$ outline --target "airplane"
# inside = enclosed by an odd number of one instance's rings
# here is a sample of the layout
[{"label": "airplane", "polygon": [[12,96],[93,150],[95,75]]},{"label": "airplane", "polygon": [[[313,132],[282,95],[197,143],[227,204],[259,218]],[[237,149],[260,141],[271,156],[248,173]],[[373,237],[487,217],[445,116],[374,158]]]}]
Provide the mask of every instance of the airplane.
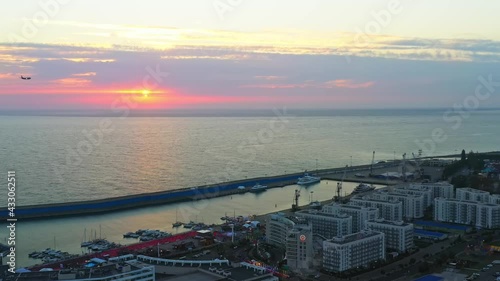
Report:
[{"label": "airplane", "polygon": [[29,80],[32,78],[30,77],[23,77],[22,74],[20,78],[24,80]]}]

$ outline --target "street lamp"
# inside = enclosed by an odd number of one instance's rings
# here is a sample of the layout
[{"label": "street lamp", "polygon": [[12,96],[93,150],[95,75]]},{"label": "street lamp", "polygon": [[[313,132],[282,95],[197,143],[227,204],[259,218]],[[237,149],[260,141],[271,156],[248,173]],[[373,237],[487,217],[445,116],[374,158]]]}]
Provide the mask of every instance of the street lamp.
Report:
[{"label": "street lamp", "polygon": [[350,165],[352,168],[352,156],[350,156]]},{"label": "street lamp", "polygon": [[313,200],[313,195],[314,191],[311,191],[310,194],[310,202],[314,201]]}]

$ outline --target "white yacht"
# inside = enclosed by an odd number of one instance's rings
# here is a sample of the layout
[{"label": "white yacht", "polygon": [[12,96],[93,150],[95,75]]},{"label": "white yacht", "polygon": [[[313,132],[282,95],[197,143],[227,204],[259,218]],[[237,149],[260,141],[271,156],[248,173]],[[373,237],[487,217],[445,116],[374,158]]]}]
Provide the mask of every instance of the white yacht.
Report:
[{"label": "white yacht", "polygon": [[361,183],[354,189],[353,193],[360,193],[370,191],[376,190],[374,186],[363,183]]},{"label": "white yacht", "polygon": [[315,183],[320,182],[321,178],[319,177],[312,176],[307,173],[305,173],[303,177],[299,177],[298,181],[297,182],[298,185],[307,185]]},{"label": "white yacht", "polygon": [[264,185],[260,185],[258,182],[257,184],[253,186],[250,190],[252,192],[258,192],[265,191],[267,188],[268,187]]}]

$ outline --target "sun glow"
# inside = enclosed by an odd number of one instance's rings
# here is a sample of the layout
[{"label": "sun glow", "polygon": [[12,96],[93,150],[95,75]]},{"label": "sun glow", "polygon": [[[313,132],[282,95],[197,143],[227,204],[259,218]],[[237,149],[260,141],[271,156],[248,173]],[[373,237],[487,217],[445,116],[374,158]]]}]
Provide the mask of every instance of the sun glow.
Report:
[{"label": "sun glow", "polygon": [[143,97],[147,98],[151,92],[150,90],[145,89],[141,91],[141,92],[143,96]]}]

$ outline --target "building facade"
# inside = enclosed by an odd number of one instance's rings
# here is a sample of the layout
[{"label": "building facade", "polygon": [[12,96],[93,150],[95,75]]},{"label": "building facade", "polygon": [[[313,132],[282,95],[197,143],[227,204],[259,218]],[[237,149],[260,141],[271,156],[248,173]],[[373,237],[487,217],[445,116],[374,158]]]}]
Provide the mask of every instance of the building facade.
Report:
[{"label": "building facade", "polygon": [[340,272],[359,267],[366,267],[370,265],[370,263],[385,259],[385,237],[383,233],[371,230],[363,230],[363,231],[341,237],[337,237],[323,242],[323,268],[331,272]]},{"label": "building facade", "polygon": [[314,258],[313,239],[312,225],[300,223],[295,225],[293,229],[290,231],[286,240],[286,251],[287,263],[292,271],[305,271],[312,268],[313,258]]},{"label": "building facade", "polygon": [[366,221],[373,220],[377,218],[379,213],[377,208],[373,208],[367,207],[344,204],[333,203],[328,205],[323,206],[322,211],[323,213],[340,215],[344,213],[352,217],[352,232],[358,232],[366,228]]},{"label": "building facade", "polygon": [[345,214],[334,214],[324,213],[320,211],[314,210],[305,210],[294,213],[296,216],[304,219],[311,223],[313,228],[313,232],[315,235],[319,235],[326,239],[329,239],[333,237],[340,237],[352,233],[352,217]]},{"label": "building facade", "polygon": [[457,188],[455,192],[456,192],[456,199],[466,201],[472,201],[485,203],[489,203],[490,201],[490,193],[485,191],[469,188]]},{"label": "building facade", "polygon": [[423,195],[418,195],[403,193],[390,192],[386,190],[379,190],[369,195],[374,199],[388,201],[398,201],[402,203],[403,217],[408,219],[421,218],[424,216],[425,206],[424,204],[425,200]]},{"label": "building facade", "polygon": [[431,188],[423,186],[405,185],[400,185],[402,186],[398,186],[394,187],[392,192],[400,194],[405,194],[412,195],[423,196],[424,202],[424,207],[428,207],[432,206],[434,198],[434,190]]},{"label": "building facade", "polygon": [[456,199],[442,198],[435,198],[434,209],[434,220],[438,221],[464,224],[474,226],[481,228],[488,228],[488,229],[500,227],[500,205],[497,204],[483,203],[475,201],[469,201]]},{"label": "building facade", "polygon": [[411,182],[410,187],[415,188],[421,188],[423,187],[432,189],[434,194],[433,198],[441,197],[446,198],[455,198],[455,189],[453,185],[447,182],[438,182],[436,183],[412,183]]},{"label": "building facade", "polygon": [[384,233],[385,237],[385,245],[386,249],[392,249],[402,253],[403,252],[407,251],[414,246],[414,227],[412,223],[386,221],[382,219],[375,220],[367,221],[367,227],[372,230]]},{"label": "building facade", "polygon": [[276,214],[272,214],[268,216],[266,224],[266,242],[277,247],[284,248],[286,247],[286,241],[289,231],[293,229],[295,222],[288,218],[282,213],[278,213]]},{"label": "building facade", "polygon": [[368,196],[356,196],[350,199],[349,205],[360,206],[372,208],[377,208],[379,213],[378,217],[386,220],[395,221],[399,221],[403,220],[403,211],[402,202],[396,200],[386,201],[388,200],[375,199]]}]

